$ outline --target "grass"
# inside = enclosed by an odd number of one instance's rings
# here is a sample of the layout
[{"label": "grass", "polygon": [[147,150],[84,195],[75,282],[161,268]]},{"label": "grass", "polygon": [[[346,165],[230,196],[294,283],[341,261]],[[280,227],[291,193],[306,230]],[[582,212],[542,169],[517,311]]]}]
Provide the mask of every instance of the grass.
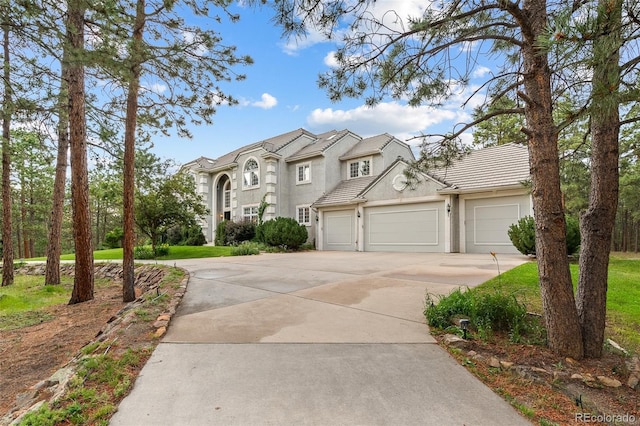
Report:
[{"label": "grass", "polygon": [[110,418],[117,409],[117,404],[129,391],[136,377],[137,371],[147,361],[153,349],[147,346],[146,348],[127,349],[122,355],[100,355],[88,356],[81,360],[81,365],[76,376],[72,379],[65,395],[51,406],[45,404],[37,410],[26,415],[20,424],[38,426],[46,424],[79,424],[108,425]]},{"label": "grass", "polygon": [[[607,303],[607,322],[606,337],[610,338],[635,353],[640,352],[640,336],[637,332],[640,327],[640,266],[640,259],[629,256],[615,254],[610,258]],[[479,292],[492,292],[497,291],[515,295],[518,300],[526,305],[528,311],[542,313],[542,305],[539,288],[537,266],[535,262],[530,262],[500,274],[500,278],[494,278],[477,287]],[[571,264],[571,270],[574,286],[578,279],[578,264]]]},{"label": "grass", "polygon": [[[198,258],[229,256],[231,255],[232,247],[222,246],[171,246],[168,255],[159,257],[156,260],[172,260]],[[94,260],[120,260],[124,257],[122,248],[117,249],[110,249],[94,251]],[[75,260],[75,254],[66,254],[61,256],[61,260]],[[27,259],[34,261],[43,261],[47,259],[45,257]]]},{"label": "grass", "polygon": [[[159,340],[151,339],[134,346],[124,343],[120,335],[111,340],[91,342],[80,350],[83,355],[76,376],[71,379],[63,396],[52,404],[46,403],[38,409],[26,415],[19,424],[23,425],[86,424],[108,426],[110,418],[117,409],[118,404],[130,391],[139,371],[149,358]],[[38,306],[42,309],[46,304],[56,304],[54,297],[46,297],[51,291],[43,290],[43,277],[25,277],[17,274],[14,286],[0,288],[0,294],[4,294],[5,289],[34,295],[30,298],[32,307]],[[144,321],[153,321],[159,313],[166,311],[171,298],[166,294],[159,296],[149,292],[144,294],[145,301]],[[161,290],[170,288],[177,289],[180,285],[184,276],[183,271],[170,267],[169,272],[160,284]],[[62,277],[66,284],[55,287],[55,294],[64,302],[68,301],[73,281],[67,277]],[[98,279],[95,286],[110,282],[108,280]],[[4,320],[0,315],[0,328]]]},{"label": "grass", "polygon": [[[14,284],[10,286],[0,287],[0,330],[10,330],[28,326],[43,322],[51,318],[44,308],[54,305],[67,303],[70,298],[73,286],[73,278],[68,276],[61,276],[61,286],[44,285],[44,277],[16,274]],[[106,279],[95,279],[95,286],[99,287],[108,283]]]}]

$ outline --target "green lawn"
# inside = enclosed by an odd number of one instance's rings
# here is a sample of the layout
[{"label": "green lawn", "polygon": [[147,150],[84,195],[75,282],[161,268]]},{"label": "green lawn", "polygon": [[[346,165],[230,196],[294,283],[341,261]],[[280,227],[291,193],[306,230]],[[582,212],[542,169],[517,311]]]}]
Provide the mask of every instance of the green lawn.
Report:
[{"label": "green lawn", "polygon": [[[610,261],[607,303],[607,325],[606,336],[636,353],[640,352],[640,335],[637,331],[640,327],[640,260],[612,256]],[[537,267],[536,262],[529,262],[506,272],[497,277],[486,282],[477,288],[481,291],[497,291],[512,293],[532,312],[542,313],[542,305],[539,290]],[[574,286],[578,279],[578,265],[572,263],[571,268]]]},{"label": "green lawn", "polygon": [[[231,256],[232,247],[220,246],[171,246],[169,254],[158,258],[158,260],[171,260],[195,258],[203,258],[212,257]],[[119,249],[111,249],[94,251],[94,260],[121,260],[123,256],[123,251],[120,247]],[[75,254],[67,254],[61,256],[61,260],[75,260]],[[47,258],[36,258],[27,260],[38,260],[43,261]]]},{"label": "green lawn", "polygon": [[[36,324],[51,319],[50,314],[46,313],[43,308],[53,305],[68,303],[73,286],[73,277],[61,275],[61,285],[44,285],[44,276],[16,274],[13,285],[0,287],[0,330],[8,330]],[[96,279],[95,286],[99,288],[108,284],[110,280]]]}]

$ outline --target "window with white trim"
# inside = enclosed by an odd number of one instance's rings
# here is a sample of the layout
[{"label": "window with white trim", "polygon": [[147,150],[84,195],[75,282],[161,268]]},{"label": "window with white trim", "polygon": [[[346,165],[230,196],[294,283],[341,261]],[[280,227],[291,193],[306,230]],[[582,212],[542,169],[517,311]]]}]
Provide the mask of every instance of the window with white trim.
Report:
[{"label": "window with white trim", "polygon": [[307,206],[297,206],[297,219],[300,224],[305,225],[311,225],[310,206],[306,205]]},{"label": "window with white trim", "polygon": [[223,194],[223,205],[224,211],[230,211],[231,207],[231,196],[230,181],[226,181],[224,185]]},{"label": "window with white trim", "polygon": [[296,166],[296,183],[298,184],[311,183],[311,167],[310,163],[303,163]]},{"label": "window with white trim", "polygon": [[254,222],[254,223],[258,221],[258,208],[260,208],[256,205],[252,205],[254,206],[243,206],[243,220],[248,221]]},{"label": "window with white trim", "polygon": [[243,169],[243,188],[255,188],[259,187],[260,183],[259,178],[259,166],[257,161],[253,158],[249,158],[245,163]]},{"label": "window with white trim", "polygon": [[367,176],[371,175],[371,159],[360,159],[362,160],[353,161],[348,163],[349,169],[349,178],[354,178]]}]

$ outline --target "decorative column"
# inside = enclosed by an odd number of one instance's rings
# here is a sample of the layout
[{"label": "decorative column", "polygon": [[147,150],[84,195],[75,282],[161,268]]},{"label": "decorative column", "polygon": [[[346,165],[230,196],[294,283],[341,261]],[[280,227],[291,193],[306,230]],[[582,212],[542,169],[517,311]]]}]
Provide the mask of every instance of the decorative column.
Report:
[{"label": "decorative column", "polygon": [[270,220],[275,218],[277,214],[277,197],[276,193],[277,187],[277,173],[279,164],[278,163],[280,156],[274,153],[267,153],[263,155],[266,167],[265,176],[265,182],[266,192],[265,201],[268,205],[265,211],[263,219],[265,221]]}]

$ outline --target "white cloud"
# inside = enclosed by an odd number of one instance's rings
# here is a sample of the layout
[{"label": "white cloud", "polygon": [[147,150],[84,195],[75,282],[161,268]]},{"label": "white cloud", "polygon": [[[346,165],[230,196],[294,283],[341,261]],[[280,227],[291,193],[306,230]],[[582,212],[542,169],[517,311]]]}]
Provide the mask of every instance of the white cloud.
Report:
[{"label": "white cloud", "polygon": [[472,72],[471,77],[474,78],[479,78],[484,77],[489,74],[491,73],[491,69],[487,67],[483,66],[479,66]]},{"label": "white cloud", "polygon": [[[450,108],[412,107],[395,102],[380,103],[374,107],[361,106],[348,110],[332,109],[334,108],[317,109],[311,112],[306,121],[313,130],[324,131],[331,129],[348,129],[362,136],[371,136],[387,132],[405,141],[423,133],[441,133],[450,131],[453,124],[459,122],[468,117],[462,110],[453,106]],[[444,127],[443,130],[433,129],[436,127]],[[418,144],[418,140],[411,144]]]},{"label": "white cloud", "polygon": [[[414,18],[422,15],[424,11],[424,0],[378,0],[371,3],[367,10],[367,14],[376,19],[384,23],[385,28],[389,31],[397,31],[407,27],[408,19],[410,17]],[[306,36],[298,39],[292,38],[282,44],[283,51],[290,55],[294,55],[301,50],[320,43],[328,41],[324,34],[310,27]],[[342,27],[334,30],[334,40],[340,40],[340,34],[344,32],[348,26],[353,20],[346,16],[342,23]],[[380,27],[379,32],[383,32],[386,30]]]},{"label": "white cloud", "polygon": [[261,101],[256,101],[251,103],[252,106],[258,107],[264,109],[270,109],[276,106],[278,102],[276,98],[273,96],[267,93],[263,93],[261,97]]},{"label": "white cloud", "polygon": [[204,56],[208,51],[205,45],[196,39],[196,33],[189,31],[183,31],[182,33],[183,39],[186,44],[194,44],[189,50],[193,53],[198,56]]},{"label": "white cloud", "polygon": [[163,84],[155,83],[156,84],[152,84],[145,88],[149,91],[156,94],[161,94],[167,90],[167,86]]},{"label": "white cloud", "polygon": [[321,33],[315,30],[310,29],[307,35],[300,38],[292,37],[285,41],[281,46],[284,52],[288,55],[293,56],[297,55],[299,51],[311,46],[322,43],[327,41],[326,37]]},{"label": "white cloud", "polygon": [[324,64],[331,68],[337,68],[338,64],[337,60],[335,56],[336,51],[329,51],[323,60]]}]

